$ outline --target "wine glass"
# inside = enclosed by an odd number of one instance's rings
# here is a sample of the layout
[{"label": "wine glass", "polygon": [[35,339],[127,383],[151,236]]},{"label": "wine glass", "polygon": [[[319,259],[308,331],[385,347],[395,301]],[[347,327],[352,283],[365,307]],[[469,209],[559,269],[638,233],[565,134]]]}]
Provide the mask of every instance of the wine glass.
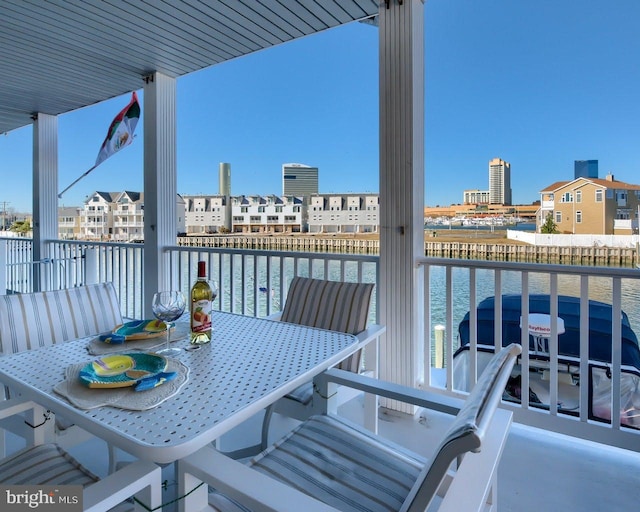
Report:
[{"label": "wine glass", "polygon": [[179,318],[184,312],[186,305],[186,301],[184,295],[179,291],[163,291],[154,294],[152,304],[152,310],[155,317],[166,324],[167,339],[165,348],[157,351],[157,353],[167,356],[174,356],[180,353],[181,349],[176,347],[170,347],[170,331],[173,322]]}]

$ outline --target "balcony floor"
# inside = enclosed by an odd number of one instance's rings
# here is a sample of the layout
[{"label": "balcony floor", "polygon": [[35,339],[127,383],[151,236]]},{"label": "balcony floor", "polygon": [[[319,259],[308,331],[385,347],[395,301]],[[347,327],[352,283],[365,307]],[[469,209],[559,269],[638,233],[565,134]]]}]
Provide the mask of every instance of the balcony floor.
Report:
[{"label": "balcony floor", "polygon": [[[501,512],[538,512],[542,510],[570,512],[599,511],[636,511],[640,502],[640,453],[609,447],[521,425],[513,424],[499,470],[499,492],[498,507]],[[380,413],[379,431],[382,435],[428,457],[438,438],[446,427],[447,416],[431,411],[423,411],[414,416],[382,409]],[[105,474],[107,466],[105,446],[97,446],[100,442],[93,440],[74,447],[70,451],[91,469],[99,474]],[[256,443],[261,421],[261,417],[254,417],[224,438],[223,449],[228,450],[248,444],[244,440],[249,436]],[[356,399],[341,407],[341,414],[356,422],[362,419],[362,404]],[[295,421],[274,414],[272,434],[277,436],[295,426]],[[163,475],[168,483],[165,500],[173,499],[176,487],[172,466],[163,468]],[[9,448],[22,444],[18,437],[8,435]],[[168,511],[177,510],[173,505],[162,509]]]}]

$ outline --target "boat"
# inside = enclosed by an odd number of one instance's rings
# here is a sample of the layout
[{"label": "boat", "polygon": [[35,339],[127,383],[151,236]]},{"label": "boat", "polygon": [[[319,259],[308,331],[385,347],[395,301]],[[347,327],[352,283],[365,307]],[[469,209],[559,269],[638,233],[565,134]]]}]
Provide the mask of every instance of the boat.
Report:
[{"label": "boat", "polygon": [[[577,416],[579,412],[580,385],[587,385],[589,390],[588,409],[589,419],[610,423],[612,340],[612,305],[590,299],[588,303],[589,319],[588,343],[589,347],[589,373],[586,377],[580,375],[580,298],[559,294],[556,328],[558,339],[558,412]],[[550,296],[546,294],[530,294],[529,299],[529,406],[549,409],[550,356],[549,343],[551,335]],[[640,429],[640,350],[637,337],[630,324],[627,314],[622,312],[620,321],[621,335],[621,402],[620,420],[622,425]],[[477,308],[477,328],[478,372],[482,369],[490,354],[494,352],[495,314],[495,297],[491,296],[479,302]],[[453,374],[455,389],[469,389],[470,315],[468,311],[458,326],[459,348],[455,351]],[[521,341],[521,294],[504,294],[502,298],[502,346]],[[517,365],[506,387],[504,399],[517,402],[521,401],[521,365]]]}]

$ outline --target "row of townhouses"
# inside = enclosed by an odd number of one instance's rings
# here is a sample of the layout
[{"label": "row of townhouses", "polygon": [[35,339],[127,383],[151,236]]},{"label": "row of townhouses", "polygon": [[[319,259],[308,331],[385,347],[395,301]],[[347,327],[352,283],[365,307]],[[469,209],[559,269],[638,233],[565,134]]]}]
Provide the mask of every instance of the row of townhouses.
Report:
[{"label": "row of townhouses", "polygon": [[[378,194],[314,194],[310,196],[275,196],[176,195],[177,213],[176,234],[199,235],[226,233],[365,233],[378,232],[379,216]],[[59,212],[59,231],[61,239],[72,239],[130,241],[142,240],[144,220],[144,196],[138,192],[125,191],[121,192],[95,192],[88,197],[82,207],[60,207]]]},{"label": "row of townhouses", "polygon": [[[377,233],[379,226],[379,194],[313,194],[308,196],[283,195],[253,196],[197,195],[177,195],[176,233],[191,235],[230,233]],[[559,232],[578,234],[638,234],[638,220],[640,216],[640,186],[615,180],[612,174],[603,179],[580,177],[570,181],[558,181],[540,191],[540,205],[537,211],[536,222],[539,227],[551,216]],[[95,192],[89,196],[81,208],[61,207],[59,219],[60,238],[66,239],[134,241],[143,239],[144,208],[143,193],[125,191],[121,192]],[[464,205],[468,214],[470,205]]]}]

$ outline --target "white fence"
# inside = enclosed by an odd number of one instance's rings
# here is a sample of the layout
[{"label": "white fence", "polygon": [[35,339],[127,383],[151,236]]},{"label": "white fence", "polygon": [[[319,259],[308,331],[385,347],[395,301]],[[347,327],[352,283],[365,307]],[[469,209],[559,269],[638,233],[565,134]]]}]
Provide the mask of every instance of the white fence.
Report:
[{"label": "white fence", "polygon": [[573,247],[604,247],[627,248],[636,248],[640,240],[638,235],[614,235],[548,234],[534,233],[522,231],[511,230],[507,230],[507,239],[519,241],[538,246]]}]

